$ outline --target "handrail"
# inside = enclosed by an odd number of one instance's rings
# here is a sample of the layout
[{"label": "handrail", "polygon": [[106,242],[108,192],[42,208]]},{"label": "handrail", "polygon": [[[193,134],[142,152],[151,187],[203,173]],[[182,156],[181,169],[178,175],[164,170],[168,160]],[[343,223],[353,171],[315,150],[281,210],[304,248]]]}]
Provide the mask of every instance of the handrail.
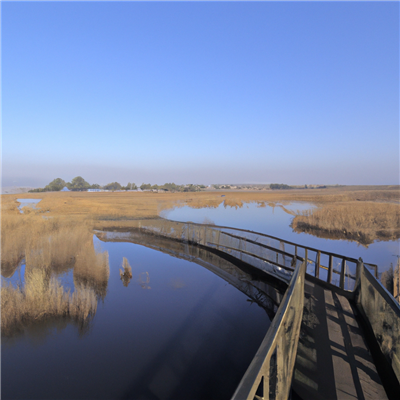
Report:
[{"label": "handrail", "polygon": [[[306,259],[308,268],[306,274],[324,280],[329,284],[351,292],[355,285],[356,277],[354,269],[358,261],[353,258],[298,244],[266,234],[243,229],[207,224],[201,224],[190,222],[180,222],[158,218],[160,219],[143,221],[139,225],[147,231],[166,236],[172,238],[211,247],[244,260],[257,267],[275,275],[280,274],[282,279],[287,283],[290,279],[290,272],[295,268],[294,259],[300,262]],[[373,269],[377,278],[377,266],[373,264],[364,264]],[[322,256],[328,256],[327,265],[323,265]],[[293,246],[291,253],[284,247]],[[310,258],[312,251],[315,256],[315,260]],[[303,249],[305,254],[299,254],[299,249]],[[350,269],[348,263],[354,264]],[[287,271],[285,276],[283,270]],[[337,278],[333,279],[336,273]]]},{"label": "handrail", "polygon": [[399,383],[400,383],[400,305],[394,298],[371,273],[363,264],[362,259],[360,259],[358,276],[356,288],[356,305],[376,340],[385,359],[392,369]]},{"label": "handrail", "polygon": [[232,400],[269,399],[271,394],[274,399],[281,400],[287,400],[291,387],[290,383],[292,379],[298,344],[304,304],[304,284],[306,267],[306,263],[304,262],[297,266],[294,272],[288,288],[273,320],[261,345],[232,397]]},{"label": "handrail", "polygon": [[[235,228],[221,225],[205,224],[190,222],[190,224],[200,226],[206,226],[214,228],[218,228],[227,229],[254,234],[260,236],[267,237],[272,239],[277,240],[286,244],[295,246],[298,248],[306,249],[312,251],[331,256],[338,258],[341,258],[356,263],[359,261],[352,257],[344,256],[336,253],[330,252],[307,246],[296,243],[267,234],[253,231],[239,228]],[[376,279],[378,277],[377,272],[377,264],[365,263],[364,264],[369,266],[372,269],[374,269]],[[172,222],[178,222],[180,221],[166,220]],[[184,221],[180,223],[185,223]]]}]

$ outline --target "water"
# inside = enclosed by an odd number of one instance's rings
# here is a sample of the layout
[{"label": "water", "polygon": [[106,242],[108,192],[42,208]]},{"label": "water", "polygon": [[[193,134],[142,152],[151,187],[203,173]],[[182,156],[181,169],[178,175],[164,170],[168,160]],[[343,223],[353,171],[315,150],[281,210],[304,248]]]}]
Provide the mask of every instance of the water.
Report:
[{"label": "water", "polygon": [[[267,331],[270,321],[265,310],[248,300],[247,296],[202,266],[146,247],[130,243],[101,242],[95,237],[95,245],[109,252],[110,274],[105,299],[99,302],[96,314],[87,330],[62,318],[54,318],[27,328],[24,332],[11,338],[2,337],[2,399],[8,399],[155,399],[217,399],[230,398],[251,361]],[[132,268],[133,277],[126,288],[120,278],[119,272],[123,257],[127,258]],[[69,271],[63,279],[68,279]]]},{"label": "water", "polygon": [[205,208],[195,209],[188,206],[163,211],[161,215],[165,218],[176,221],[186,222],[207,223],[250,230],[267,234],[303,245],[355,258],[361,257],[367,263],[376,264],[380,273],[390,268],[391,263],[396,266],[397,259],[396,255],[400,255],[400,240],[390,241],[376,241],[367,247],[354,241],[327,239],[321,238],[305,233],[297,233],[290,227],[293,217],[291,213],[314,208],[314,206],[308,203],[295,202],[288,204],[277,203],[273,205],[254,203],[246,203],[241,207],[229,207],[223,202],[216,208]]},{"label": "water", "polygon": [[40,202],[42,200],[40,199],[17,199],[17,201],[21,204],[17,207],[20,211],[20,213],[24,213],[23,212],[22,208],[26,206],[36,209],[36,204]]}]

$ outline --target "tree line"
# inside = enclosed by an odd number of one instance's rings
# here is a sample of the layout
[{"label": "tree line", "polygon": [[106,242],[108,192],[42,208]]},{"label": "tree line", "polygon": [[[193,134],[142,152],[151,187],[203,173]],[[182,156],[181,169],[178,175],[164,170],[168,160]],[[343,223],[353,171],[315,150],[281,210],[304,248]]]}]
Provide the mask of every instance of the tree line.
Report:
[{"label": "tree line", "polygon": [[[79,175],[71,180],[71,182],[66,182],[60,178],[56,178],[43,188],[32,189],[29,192],[61,191],[65,187],[72,191],[86,191],[89,189],[99,189],[115,191],[116,190],[137,190],[138,186],[134,183],[128,182],[126,186],[124,186],[117,182],[112,182],[102,186],[98,184],[91,184]],[[140,187],[141,190],[163,190],[173,192],[195,192],[205,188],[205,185],[197,185],[193,184],[183,185],[177,185],[174,183],[166,183],[163,185],[152,185],[143,183]]]}]

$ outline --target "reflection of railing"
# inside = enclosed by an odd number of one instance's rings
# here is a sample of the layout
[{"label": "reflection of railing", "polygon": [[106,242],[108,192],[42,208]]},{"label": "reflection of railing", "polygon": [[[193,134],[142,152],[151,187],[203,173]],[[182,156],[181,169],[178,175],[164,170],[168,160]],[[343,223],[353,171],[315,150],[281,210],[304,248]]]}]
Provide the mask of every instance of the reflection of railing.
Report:
[{"label": "reflection of railing", "polygon": [[296,356],[302,318],[304,301],[304,281],[305,277],[306,263],[297,265],[288,288],[268,331],[258,351],[240,383],[232,399],[236,400],[253,399],[257,397],[263,399],[268,399],[270,398],[286,400],[289,395]]},{"label": "reflection of railing", "polygon": [[356,293],[356,303],[358,308],[377,342],[384,357],[391,367],[399,382],[400,382],[400,306],[387,291],[361,263],[360,266],[359,278],[357,282]]}]

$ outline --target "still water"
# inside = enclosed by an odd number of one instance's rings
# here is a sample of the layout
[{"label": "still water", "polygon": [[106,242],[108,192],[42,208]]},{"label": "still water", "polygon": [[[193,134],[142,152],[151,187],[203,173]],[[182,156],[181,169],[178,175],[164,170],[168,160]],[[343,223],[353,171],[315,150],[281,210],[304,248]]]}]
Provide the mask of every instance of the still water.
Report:
[{"label": "still water", "polygon": [[[21,333],[10,338],[2,337],[2,399],[217,399],[230,398],[251,361],[267,331],[270,321],[265,310],[249,300],[247,296],[202,266],[149,248],[131,243],[100,242],[95,236],[95,244],[109,253],[110,273],[105,298],[99,301],[96,314],[86,330],[77,324],[67,323],[64,318],[53,319],[28,327]],[[119,271],[124,256],[132,266],[132,278],[126,287],[121,280]],[[73,284],[71,271],[63,275],[64,284]],[[13,276],[14,283],[23,276],[22,264]]]},{"label": "still water", "polygon": [[327,239],[321,238],[305,233],[296,233],[290,226],[294,216],[290,213],[311,209],[316,207],[309,203],[293,202],[288,204],[277,203],[273,205],[266,203],[246,203],[241,207],[226,206],[223,200],[217,208],[203,208],[197,209],[186,206],[170,210],[166,210],[161,213],[162,217],[176,221],[202,223],[213,223],[217,225],[239,228],[267,234],[303,245],[355,258],[361,257],[366,263],[376,264],[380,273],[390,268],[391,263],[396,266],[397,259],[396,255],[400,255],[400,240],[390,241],[376,241],[367,247],[354,241]]},{"label": "still water", "polygon": [[34,209],[36,208],[36,204],[40,202],[42,200],[40,199],[17,199],[17,201],[21,204],[17,207],[20,211],[20,213],[24,213],[23,212],[22,208],[26,206],[30,207]]}]

